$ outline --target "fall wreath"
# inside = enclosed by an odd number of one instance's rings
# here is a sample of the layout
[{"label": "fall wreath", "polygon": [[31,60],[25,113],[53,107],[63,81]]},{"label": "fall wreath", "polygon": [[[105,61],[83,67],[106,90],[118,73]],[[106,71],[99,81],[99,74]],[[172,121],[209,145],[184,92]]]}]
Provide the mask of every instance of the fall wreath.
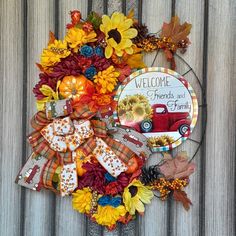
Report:
[{"label": "fall wreath", "polygon": [[[148,139],[137,131],[132,130],[133,135],[139,138],[141,148],[137,149],[120,140],[118,134],[126,131],[127,127],[114,124],[113,113],[118,107],[123,111],[122,115],[127,119],[134,109],[137,113],[145,110],[144,118],[148,119],[152,117],[152,109],[147,100],[138,94],[124,98],[119,106],[114,98],[118,88],[133,71],[146,67],[143,61],[143,54],[158,50],[163,51],[172,68],[175,69],[174,53],[178,50],[184,54],[190,42],[187,36],[190,32],[191,25],[187,23],[181,25],[177,16],[173,17],[170,23],[164,23],[159,35],[150,34],[147,27],[134,19],[132,10],[127,16],[119,12],[114,12],[111,16],[105,15],[101,16],[95,12],[91,12],[86,19],[82,19],[80,11],[74,9],[71,13],[71,23],[67,25],[67,33],[63,40],[56,39],[51,31],[48,44],[41,54],[41,61],[37,65],[40,71],[39,81],[32,90],[35,95],[38,112],[32,117],[31,124],[34,130],[27,138],[33,151],[26,163],[17,176],[16,182],[21,185],[37,191],[44,187],[62,196],[72,195],[72,203],[73,209],[85,214],[92,220],[112,230],[116,227],[117,222],[127,223],[134,218],[136,213],[143,215],[145,210],[145,204],[150,204],[154,195],[164,201],[171,196],[177,201],[182,202],[185,209],[189,209],[191,202],[183,189],[189,184],[189,176],[194,172],[195,164],[189,163],[186,152],[179,153],[174,158],[164,151],[162,161],[155,166],[145,167],[145,163],[151,154],[149,147],[151,142],[158,146],[172,141],[166,134],[156,138]],[[132,109],[127,105],[137,103]]]}]

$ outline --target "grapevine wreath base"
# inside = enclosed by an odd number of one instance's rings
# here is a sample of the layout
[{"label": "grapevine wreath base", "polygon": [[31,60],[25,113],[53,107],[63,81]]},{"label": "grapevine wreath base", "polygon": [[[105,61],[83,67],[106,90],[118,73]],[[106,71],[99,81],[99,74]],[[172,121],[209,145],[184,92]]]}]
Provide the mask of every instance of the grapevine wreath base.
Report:
[{"label": "grapevine wreath base", "polygon": [[[161,146],[172,141],[166,136],[161,136],[155,140],[149,139],[136,130],[122,125],[114,125],[113,113],[117,107],[117,102],[114,98],[119,87],[131,73],[146,66],[143,62],[143,53],[159,50],[163,51],[172,68],[175,69],[174,53],[178,50],[184,53],[190,43],[187,37],[190,32],[191,25],[187,23],[181,25],[177,16],[173,17],[170,23],[164,23],[160,35],[149,34],[147,27],[134,19],[132,10],[127,16],[119,12],[115,12],[110,16],[106,15],[100,16],[92,11],[84,21],[79,11],[74,9],[71,13],[71,23],[67,25],[67,32],[64,40],[58,40],[51,31],[47,48],[42,51],[41,60],[37,65],[40,70],[39,81],[33,90],[37,100],[37,106],[38,112],[32,117],[31,124],[34,130],[27,138],[33,151],[26,163],[17,176],[16,182],[25,187],[39,191],[44,187],[62,196],[72,195],[72,203],[73,209],[87,215],[90,219],[111,230],[116,227],[117,222],[127,223],[134,218],[136,213],[143,215],[145,210],[145,204],[150,204],[154,195],[165,201],[171,195],[175,200],[183,203],[184,208],[188,210],[191,203],[183,189],[189,184],[189,175],[193,173],[195,166],[188,162],[187,154],[183,152],[178,153],[174,158],[164,151],[162,162],[154,166],[145,167],[145,163],[152,153],[149,147],[150,143]],[[138,146],[118,137],[132,130],[133,139],[142,143]],[[153,112],[150,107],[147,111],[149,118],[153,117]]]}]

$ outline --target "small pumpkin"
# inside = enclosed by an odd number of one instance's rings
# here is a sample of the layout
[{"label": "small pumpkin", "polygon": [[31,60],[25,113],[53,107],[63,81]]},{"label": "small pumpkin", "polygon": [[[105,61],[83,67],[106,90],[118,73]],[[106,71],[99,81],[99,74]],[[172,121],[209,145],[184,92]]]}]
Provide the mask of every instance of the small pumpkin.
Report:
[{"label": "small pumpkin", "polygon": [[127,165],[128,169],[127,168],[126,173],[131,174],[135,172],[138,168],[139,166],[138,159],[136,158],[139,158],[135,156],[129,160]]},{"label": "small pumpkin", "polygon": [[82,94],[83,95],[84,95],[92,93],[94,91],[94,87],[92,82],[88,80],[85,76],[81,75],[77,76],[65,76],[62,81],[59,87],[59,91],[60,95],[64,98],[71,98],[76,101],[77,99],[78,101]]}]

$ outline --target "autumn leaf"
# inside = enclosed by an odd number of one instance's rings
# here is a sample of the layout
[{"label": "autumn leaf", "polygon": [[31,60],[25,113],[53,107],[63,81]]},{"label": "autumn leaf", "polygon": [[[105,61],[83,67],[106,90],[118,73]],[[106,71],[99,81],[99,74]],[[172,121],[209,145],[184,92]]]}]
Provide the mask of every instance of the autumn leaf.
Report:
[{"label": "autumn leaf", "polygon": [[181,25],[178,16],[173,16],[170,23],[164,23],[162,28],[161,37],[162,38],[166,37],[166,38],[170,39],[172,43],[178,44],[181,40],[185,41],[185,40],[189,41],[187,37],[190,33],[190,32],[192,25],[185,22],[185,23]]},{"label": "autumn leaf", "polygon": [[195,169],[195,164],[193,163],[189,163],[186,152],[179,152],[175,158],[171,158],[171,155],[169,154],[165,154],[164,156],[164,160],[165,162],[159,167],[161,172],[166,178],[167,179],[171,179],[182,178],[187,177],[193,173]]},{"label": "autumn leaf", "polygon": [[54,33],[50,31],[49,32],[49,40],[48,45],[53,44],[56,39]]},{"label": "autumn leaf", "polygon": [[186,192],[179,190],[175,190],[173,193],[174,200],[177,201],[178,201],[182,203],[184,208],[188,211],[190,207],[191,204],[192,206],[192,202],[191,201],[187,196]]},{"label": "autumn leaf", "polygon": [[126,17],[130,19],[134,19],[134,14],[135,12],[133,7],[128,13]]}]

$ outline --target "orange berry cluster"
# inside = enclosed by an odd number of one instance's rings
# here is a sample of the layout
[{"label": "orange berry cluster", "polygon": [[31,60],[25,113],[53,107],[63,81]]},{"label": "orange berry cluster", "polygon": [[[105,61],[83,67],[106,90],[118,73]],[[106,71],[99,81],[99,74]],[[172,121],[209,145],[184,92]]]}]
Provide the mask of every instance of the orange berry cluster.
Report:
[{"label": "orange berry cluster", "polygon": [[184,179],[179,179],[177,178],[172,180],[168,180],[164,178],[160,178],[152,184],[151,188],[160,192],[160,196],[161,200],[166,200],[166,199],[171,192],[175,190],[181,190],[188,185],[189,181],[188,178]]},{"label": "orange berry cluster", "polygon": [[165,37],[161,38],[158,38],[154,36],[148,36],[148,37],[144,39],[137,43],[137,45],[138,47],[143,49],[144,51],[149,52],[159,49],[168,49],[173,52],[174,52],[178,49],[177,48],[181,46],[182,45],[176,45],[172,40],[169,36],[169,38]]}]

